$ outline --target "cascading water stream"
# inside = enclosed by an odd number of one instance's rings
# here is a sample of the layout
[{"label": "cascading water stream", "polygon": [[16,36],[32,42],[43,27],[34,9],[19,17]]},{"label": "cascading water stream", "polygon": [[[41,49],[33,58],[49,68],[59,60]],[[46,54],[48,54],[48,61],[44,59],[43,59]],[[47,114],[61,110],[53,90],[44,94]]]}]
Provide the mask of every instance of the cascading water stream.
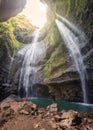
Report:
[{"label": "cascading water stream", "polygon": [[20,77],[19,82],[19,94],[20,96],[20,92],[22,88],[25,92],[25,95],[28,99],[28,97],[32,97],[37,96],[37,94],[35,90],[34,92],[33,85],[37,83],[38,83],[39,79],[40,79],[41,75],[39,72],[39,71],[41,68],[41,66],[39,64],[42,60],[44,56],[45,46],[42,44],[38,42],[39,35],[39,31],[41,30],[37,30],[34,34],[34,39],[32,43],[26,47],[26,52],[25,50],[24,58],[21,69]]},{"label": "cascading water stream", "polygon": [[[60,16],[64,21],[63,23],[57,19],[56,18],[56,23],[59,31],[64,42],[69,51],[75,66],[77,70],[80,77],[82,89],[83,95],[83,99],[84,103],[88,103],[88,100],[86,86],[86,76],[87,78],[86,68],[83,62],[83,60],[80,50],[79,46],[79,42],[86,41],[85,37],[84,36],[83,34],[83,41],[81,37],[81,40],[77,38],[79,37],[75,35],[74,32],[74,31],[78,33],[79,34],[81,34],[79,30],[71,23],[64,18]],[[68,24],[70,27],[71,29],[72,27],[73,31],[67,27],[64,23],[65,21],[67,25]]]},{"label": "cascading water stream", "polygon": [[80,45],[81,48],[85,46],[88,42],[88,41],[84,32],[79,29],[77,28],[79,27],[77,27],[72,23],[68,21],[68,20],[56,13],[57,18],[61,20],[76,36],[77,41],[78,45],[78,48]]}]

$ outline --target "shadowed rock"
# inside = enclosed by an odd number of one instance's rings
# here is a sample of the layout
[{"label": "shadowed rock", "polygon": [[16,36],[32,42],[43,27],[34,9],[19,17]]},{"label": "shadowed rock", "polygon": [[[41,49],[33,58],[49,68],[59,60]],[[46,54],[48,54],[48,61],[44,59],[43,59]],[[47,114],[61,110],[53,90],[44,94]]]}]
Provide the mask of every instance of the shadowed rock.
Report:
[{"label": "shadowed rock", "polygon": [[26,3],[26,0],[0,0],[0,22],[4,21],[10,18],[11,17],[15,16],[16,15],[21,12]]}]

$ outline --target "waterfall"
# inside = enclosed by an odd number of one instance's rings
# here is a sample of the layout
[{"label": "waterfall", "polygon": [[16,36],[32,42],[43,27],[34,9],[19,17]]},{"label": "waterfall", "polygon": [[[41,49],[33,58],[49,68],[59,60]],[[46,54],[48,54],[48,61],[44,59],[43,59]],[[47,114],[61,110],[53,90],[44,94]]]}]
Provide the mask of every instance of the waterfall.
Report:
[{"label": "waterfall", "polygon": [[[21,68],[20,76],[19,81],[19,87],[18,92],[19,90],[19,96],[20,94],[21,89],[23,89],[25,91],[25,95],[27,98],[30,97],[37,96],[37,92],[34,90],[33,85],[39,82],[41,75],[39,72],[39,71],[41,68],[41,66],[39,64],[42,60],[44,56],[45,48],[45,46],[41,43],[38,42],[39,34],[40,30],[37,30],[34,34],[34,38],[32,43],[25,47],[27,49],[22,48],[26,51],[23,51],[24,54],[25,52],[23,62]],[[19,53],[21,53],[20,51]]]},{"label": "waterfall", "polygon": [[82,47],[81,48],[85,46],[86,43],[87,45],[88,41],[84,32],[79,29],[81,27],[77,27],[72,23],[68,21],[68,20],[56,13],[56,15],[58,18],[59,19],[73,32],[76,36],[79,36],[75,38],[78,40],[77,44],[78,42],[78,46]]},{"label": "waterfall", "polygon": [[[74,24],[70,23],[69,21],[64,18],[60,16],[59,17],[63,20],[62,22],[57,19],[56,20],[56,24],[63,40],[64,42],[64,43],[68,49],[71,56],[74,64],[78,73],[80,77],[82,89],[83,95],[83,99],[84,103],[87,103],[88,101],[86,86],[86,76],[87,78],[86,68],[83,62],[83,59],[81,54],[79,44],[81,43],[82,45],[82,42],[86,42],[87,41],[83,32],[82,32],[76,28]],[[73,32],[79,33],[77,34],[82,35],[83,33],[83,38],[82,36],[80,40],[79,38],[80,37]],[[72,27],[73,31],[71,29]],[[65,23],[66,21],[66,25]]]}]

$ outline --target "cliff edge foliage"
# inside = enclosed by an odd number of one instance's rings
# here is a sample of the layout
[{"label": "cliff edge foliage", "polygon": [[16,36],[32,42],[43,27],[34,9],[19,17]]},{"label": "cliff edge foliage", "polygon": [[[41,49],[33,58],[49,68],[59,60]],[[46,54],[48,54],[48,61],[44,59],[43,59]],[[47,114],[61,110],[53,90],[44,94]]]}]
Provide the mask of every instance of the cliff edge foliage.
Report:
[{"label": "cliff edge foliage", "polygon": [[29,21],[26,20],[25,17],[21,16],[17,16],[17,17],[12,18],[5,22],[1,22],[0,25],[0,58],[2,58],[2,56],[6,53],[13,53],[15,51],[19,50],[24,44],[24,43],[26,44],[30,42],[31,42],[32,38],[32,34],[35,29],[36,28],[32,26],[29,22]]}]

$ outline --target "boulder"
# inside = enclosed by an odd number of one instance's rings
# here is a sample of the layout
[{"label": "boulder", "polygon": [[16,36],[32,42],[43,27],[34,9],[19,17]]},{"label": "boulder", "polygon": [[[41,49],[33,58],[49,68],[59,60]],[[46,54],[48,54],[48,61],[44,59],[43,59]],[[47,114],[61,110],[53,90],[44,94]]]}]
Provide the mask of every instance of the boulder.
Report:
[{"label": "boulder", "polygon": [[3,110],[8,110],[6,109],[10,108],[10,104],[6,102],[2,102],[0,106],[0,109]]},{"label": "boulder", "polygon": [[73,111],[71,110],[67,112],[63,112],[62,117],[62,121],[60,123],[61,128],[63,126],[65,126],[69,128],[71,126],[78,125],[82,122],[82,118],[81,118],[79,113],[75,111]]},{"label": "boulder", "polygon": [[62,119],[62,117],[58,115],[57,115],[53,118],[55,118],[55,121],[60,122]]},{"label": "boulder", "polygon": [[29,115],[29,112],[25,111],[26,110],[22,110],[19,112],[20,114]]},{"label": "boulder", "polygon": [[57,124],[54,122],[50,121],[50,123],[51,127],[55,130],[57,129]]},{"label": "boulder", "polygon": [[0,0],[0,20],[1,22],[6,20],[9,19],[9,18],[14,16],[21,12],[26,3],[26,0]]},{"label": "boulder", "polygon": [[56,103],[54,103],[46,108],[47,110],[48,111],[50,112],[48,113],[56,113],[58,111],[58,107]]},{"label": "boulder", "polygon": [[38,109],[37,105],[33,103],[31,106],[31,108],[33,111],[37,111]]},{"label": "boulder", "polygon": [[10,109],[8,109],[4,111],[2,110],[0,114],[0,126],[1,126],[6,122],[13,117],[14,113],[14,111],[13,110],[9,108]]}]

